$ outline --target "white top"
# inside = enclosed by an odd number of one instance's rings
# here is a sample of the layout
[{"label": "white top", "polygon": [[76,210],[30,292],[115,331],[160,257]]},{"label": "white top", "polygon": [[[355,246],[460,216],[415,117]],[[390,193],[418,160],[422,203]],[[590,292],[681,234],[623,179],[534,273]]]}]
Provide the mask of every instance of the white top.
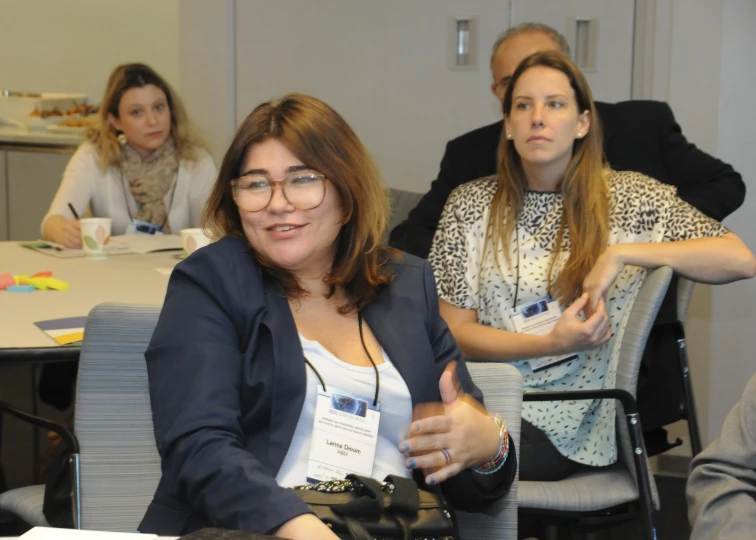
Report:
[{"label": "white top", "polygon": [[[129,209],[132,216],[136,216],[139,206],[130,193],[127,180],[122,177],[120,169],[109,167],[103,171],[96,148],[88,141],[81,144],[66,166],[61,184],[41,225],[41,230],[50,215],[60,215],[68,219],[75,219],[67,204],[72,204],[81,217],[87,206],[91,205],[92,217],[112,217],[112,235],[123,235],[130,220]],[[182,228],[201,227],[201,214],[217,177],[217,171],[210,154],[199,148],[197,161],[181,160],[177,177],[175,193],[172,197],[173,185],[164,198],[169,214],[168,218],[172,233],[177,234]]]},{"label": "white top", "polygon": [[[404,456],[398,449],[398,443],[407,437],[413,413],[411,397],[407,385],[382,348],[384,362],[377,367],[380,377],[379,401],[381,413],[373,471],[370,476],[380,481],[390,474],[411,477],[411,471],[404,466]],[[317,395],[322,388],[317,376],[310,367],[306,365],[307,379],[307,392],[293,438],[276,478],[277,483],[281,486],[288,487],[307,484],[307,472]],[[318,342],[309,340],[299,334],[304,354],[323,379],[327,389],[337,388],[373,399],[376,387],[376,376],[374,368],[355,366],[338,359]]]},{"label": "white top", "polygon": [[[473,181],[457,188],[447,200],[430,254],[440,298],[460,308],[476,310],[479,323],[496,328],[515,331],[512,319],[515,295],[519,306],[548,294],[548,271],[562,214],[562,194],[555,192],[527,192],[518,224],[509,241],[511,266],[501,254],[498,269],[490,249],[483,251],[491,201],[497,188],[496,176]],[[728,230],[676,196],[676,189],[639,173],[611,171],[609,176],[610,196],[610,223],[609,244],[628,243],[659,243],[711,236],[722,236]],[[609,289],[606,301],[613,337],[600,347],[580,353],[577,359],[534,373],[525,359],[513,363],[524,377],[526,391],[547,391],[588,390],[614,387],[620,347],[630,311],[646,273],[645,269],[627,265]],[[589,465],[604,466],[616,461],[614,400],[597,401],[543,402],[524,402],[522,416],[546,433],[559,451],[572,460]],[[562,254],[555,263],[553,275],[559,274],[569,254],[569,236],[566,232]]]}]

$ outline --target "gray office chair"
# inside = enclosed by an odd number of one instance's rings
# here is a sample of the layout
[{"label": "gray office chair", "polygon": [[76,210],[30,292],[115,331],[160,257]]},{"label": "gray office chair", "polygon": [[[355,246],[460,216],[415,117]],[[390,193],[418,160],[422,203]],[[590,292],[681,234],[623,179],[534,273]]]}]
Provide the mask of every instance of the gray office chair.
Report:
[{"label": "gray office chair", "polygon": [[679,278],[677,292],[677,310],[678,320],[675,324],[675,332],[678,349],[679,362],[682,380],[683,396],[683,401],[681,405],[682,415],[687,422],[692,454],[692,458],[702,451],[702,446],[691,377],[688,359],[684,325],[692,297],[695,282],[684,278]]},{"label": "gray office chair", "polygon": [[[487,409],[501,413],[515,445],[516,455],[519,456],[522,397],[523,393],[523,379],[518,370],[509,364],[484,362],[466,362],[475,383],[483,393]],[[507,496],[480,513],[457,512],[461,536],[465,539],[517,539],[517,517],[518,481],[516,477]]]},{"label": "gray office chair", "polygon": [[524,401],[574,400],[579,399],[617,399],[617,441],[619,453],[618,462],[608,467],[593,471],[582,471],[557,482],[520,481],[518,489],[519,507],[523,513],[538,515],[547,526],[547,540],[556,538],[559,524],[568,523],[589,529],[603,528],[641,515],[645,537],[650,540],[655,540],[656,533],[653,521],[653,510],[659,508],[659,499],[653,476],[648,466],[635,398],[639,368],[646,341],[672,276],[672,271],[668,266],[649,271],[631,308],[623,340],[617,369],[616,388],[603,390],[568,392],[542,392],[525,394]]},{"label": "gray office chair", "polygon": [[[88,317],[78,374],[75,416],[75,431],[79,447],[78,466],[74,471],[74,522],[78,528],[110,531],[135,532],[151,500],[161,475],[160,460],[155,444],[144,354],[159,315],[159,306],[104,304],[94,308]],[[472,367],[473,377],[486,393],[490,408],[501,413],[514,436],[518,441],[522,398],[522,378],[517,370],[507,365],[488,364]],[[490,516],[465,515],[463,528],[470,527],[482,532],[468,535],[464,538],[516,539],[516,489],[507,499],[488,510]],[[39,502],[40,517],[44,486],[34,486],[35,496]],[[35,516],[15,511],[29,523],[41,524],[30,520]]]},{"label": "gray office chair", "polygon": [[424,194],[392,188],[390,189],[391,205],[391,214],[388,226],[385,232],[385,236],[384,240],[388,240],[388,234],[400,223],[406,219],[409,213],[418,203]]}]

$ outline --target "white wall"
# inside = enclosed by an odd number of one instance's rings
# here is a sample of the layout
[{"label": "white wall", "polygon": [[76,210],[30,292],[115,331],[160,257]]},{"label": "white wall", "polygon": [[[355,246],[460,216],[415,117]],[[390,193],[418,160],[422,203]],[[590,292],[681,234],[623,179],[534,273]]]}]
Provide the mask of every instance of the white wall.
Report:
[{"label": "white wall", "polygon": [[[307,93],[324,100],[344,116],[376,159],[389,186],[425,192],[434,178],[447,141],[472,129],[498,120],[500,116],[490,89],[489,51],[498,34],[509,26],[509,2],[485,0],[383,0],[379,2],[355,2],[351,0],[288,0],[284,2],[265,2],[237,0],[237,120],[241,121],[257,104],[292,91]],[[478,16],[478,69],[474,71],[451,71],[447,68],[448,22],[451,15]]]},{"label": "white wall", "polygon": [[107,78],[116,65],[127,62],[144,62],[150,65],[174,85],[179,86],[178,0],[130,0],[126,1],[104,0],[0,0],[0,88],[23,91],[74,92],[87,94],[91,103],[100,103]]},{"label": "white wall", "polygon": [[[688,0],[656,0],[656,40],[654,64],[653,97],[669,101],[686,137],[704,150],[733,165],[742,175],[748,189],[745,204],[724,222],[752,248],[756,250],[756,195],[749,186],[756,173],[756,156],[753,151],[756,140],[756,110],[749,106],[756,86],[756,61],[753,56],[756,40],[753,29],[756,24],[756,4],[751,0],[723,0],[715,2],[696,2],[693,7]],[[688,348],[703,442],[707,444],[719,434],[724,417],[738,399],[747,381],[756,370],[754,355],[756,348],[756,280],[713,287],[697,285],[687,324]],[[685,431],[679,430],[674,434],[682,435]]]},{"label": "white wall", "polygon": [[209,143],[216,163],[220,163],[236,128],[235,99],[235,0],[182,0],[179,4],[179,35],[180,49],[179,53],[182,96],[193,121],[201,128]]},{"label": "white wall", "polygon": [[[711,77],[719,77],[720,85],[718,105],[718,135],[717,154],[730,163],[742,174],[748,188],[746,200],[742,208],[726,221],[748,244],[752,249],[756,249],[756,193],[753,182],[756,175],[756,108],[752,107],[756,85],[756,32],[756,3],[752,0],[725,0],[722,28],[721,68],[712,70]],[[748,380],[756,371],[756,281],[752,280],[713,289],[712,308],[712,328],[709,417],[711,427],[716,427],[716,431],[709,430],[710,439],[717,435],[727,413],[738,399]]]}]

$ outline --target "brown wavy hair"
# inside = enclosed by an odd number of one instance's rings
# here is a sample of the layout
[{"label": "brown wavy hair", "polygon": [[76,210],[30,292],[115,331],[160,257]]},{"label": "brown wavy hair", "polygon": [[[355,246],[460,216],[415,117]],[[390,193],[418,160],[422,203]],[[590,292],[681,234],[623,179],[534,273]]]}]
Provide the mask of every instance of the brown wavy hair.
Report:
[{"label": "brown wavy hair", "polygon": [[96,125],[88,131],[87,138],[96,149],[103,167],[120,167],[122,158],[116,130],[109,121],[109,113],[119,119],[119,106],[124,93],[131,88],[143,87],[151,84],[161,89],[165,94],[171,114],[171,127],[170,134],[175,141],[178,158],[193,161],[199,157],[197,149],[208,149],[206,142],[189,119],[181,99],[177,93],[163,78],[147,65],[139,63],[122,64],[115,68],[109,77],[105,92],[99,108]]},{"label": "brown wavy hair", "polygon": [[[239,127],[223,160],[218,177],[205,209],[203,217],[206,229],[215,237],[234,235],[244,237],[240,214],[233,197],[231,181],[239,176],[245,159],[251,147],[270,139],[278,140],[294,155],[310,168],[325,175],[338,193],[344,214],[343,225],[336,241],[337,245],[332,268],[324,280],[330,288],[329,297],[341,286],[347,295],[347,304],[339,308],[342,313],[361,309],[377,297],[381,289],[393,279],[393,273],[388,263],[398,252],[382,245],[382,236],[387,225],[390,209],[388,191],[371,156],[347,122],[327,104],[313,97],[300,94],[289,94],[257,106]],[[286,296],[296,297],[307,294],[292,273],[275,265],[262,254],[253,250],[263,272],[279,284]]]},{"label": "brown wavy hair", "polygon": [[[581,290],[582,282],[608,244],[609,230],[609,192],[606,179],[602,132],[590,88],[583,75],[567,56],[557,51],[536,52],[523,60],[515,71],[505,93],[502,112],[509,118],[513,104],[513,92],[521,75],[531,67],[542,66],[558,70],[566,75],[574,92],[579,113],[589,111],[590,126],[586,136],[574,141],[572,157],[558,186],[563,198],[563,211],[548,272],[549,292],[564,305],[571,303]],[[513,143],[507,139],[503,129],[498,152],[498,187],[491,205],[486,241],[488,247],[501,246],[508,264],[511,265],[509,243],[518,218],[522,210],[527,183],[520,157]],[[569,256],[560,274],[552,282],[554,265],[565,244],[565,232],[569,233]],[[498,263],[498,249],[495,257]]]}]

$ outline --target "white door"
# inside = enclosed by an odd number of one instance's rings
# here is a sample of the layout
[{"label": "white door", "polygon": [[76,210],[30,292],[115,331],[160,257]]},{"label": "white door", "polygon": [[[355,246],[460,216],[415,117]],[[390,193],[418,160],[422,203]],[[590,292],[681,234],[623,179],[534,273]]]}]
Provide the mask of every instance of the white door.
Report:
[{"label": "white door", "polygon": [[629,100],[631,96],[633,51],[634,20],[635,0],[511,0],[511,26],[527,22],[538,22],[548,24],[567,37],[575,61],[583,71],[591,87],[595,99],[610,102]]}]

